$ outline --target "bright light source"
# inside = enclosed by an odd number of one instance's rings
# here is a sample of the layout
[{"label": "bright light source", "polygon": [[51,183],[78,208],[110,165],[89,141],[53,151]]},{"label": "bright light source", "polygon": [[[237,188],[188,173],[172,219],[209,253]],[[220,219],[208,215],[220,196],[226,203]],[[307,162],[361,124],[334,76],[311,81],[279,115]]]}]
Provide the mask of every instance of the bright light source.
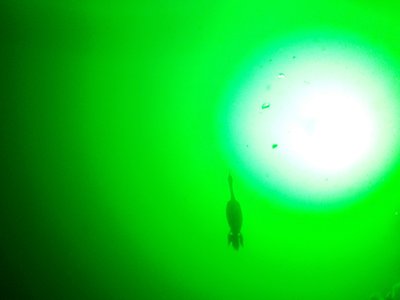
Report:
[{"label": "bright light source", "polygon": [[230,167],[243,174],[262,193],[299,201],[326,203],[349,197],[368,190],[369,184],[385,173],[394,159],[392,150],[399,147],[398,139],[399,123],[398,115],[399,107],[395,100],[396,96],[389,79],[391,75],[381,58],[370,50],[365,50],[349,43],[328,43],[310,42],[282,47],[254,62],[260,68],[246,72],[239,83],[232,89],[221,113],[227,126],[221,131],[225,140],[224,145]]}]

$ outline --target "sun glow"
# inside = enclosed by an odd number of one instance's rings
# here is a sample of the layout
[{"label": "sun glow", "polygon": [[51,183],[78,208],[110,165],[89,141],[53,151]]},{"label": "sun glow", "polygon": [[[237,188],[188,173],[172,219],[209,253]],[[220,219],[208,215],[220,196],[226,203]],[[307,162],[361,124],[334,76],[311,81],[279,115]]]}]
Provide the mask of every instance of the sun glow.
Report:
[{"label": "sun glow", "polygon": [[268,53],[256,62],[263,67],[246,72],[237,86],[231,90],[225,105],[229,106],[228,114],[224,116],[227,125],[222,133],[230,137],[223,146],[227,152],[228,163],[243,174],[263,193],[275,193],[300,201],[328,202],[367,190],[368,184],[383,174],[389,167],[394,158],[392,149],[398,148],[398,136],[399,122],[396,116],[399,110],[395,100],[396,96],[393,88],[385,78],[390,77],[390,71],[371,53],[351,44],[330,42],[323,45],[316,43],[302,43],[285,47],[279,47],[279,51]]}]

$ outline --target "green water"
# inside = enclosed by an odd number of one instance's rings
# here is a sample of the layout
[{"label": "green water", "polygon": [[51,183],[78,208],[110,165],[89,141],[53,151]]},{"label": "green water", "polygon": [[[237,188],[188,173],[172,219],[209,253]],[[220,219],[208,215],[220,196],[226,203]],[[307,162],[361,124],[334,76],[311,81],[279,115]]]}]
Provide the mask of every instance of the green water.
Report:
[{"label": "green water", "polygon": [[[392,62],[390,66],[394,74],[400,74],[400,29],[396,3],[349,1],[326,2],[206,1],[141,2],[127,1],[76,1],[66,4],[49,1],[9,1],[1,5],[2,62],[4,89],[0,105],[3,142],[1,153],[3,180],[0,226],[0,246],[3,299],[185,299],[364,300],[376,293],[386,294],[400,279],[400,228],[398,190],[400,165],[398,158],[355,203],[341,209],[314,211],[285,206],[254,189],[246,175],[246,166],[236,168],[230,164],[222,147],[226,142],[220,134],[221,106],[229,88],[255,54],[282,37],[319,31],[319,35],[357,36],[380,51]],[[236,251],[226,243],[229,230],[225,213],[226,204],[230,197],[227,177],[233,167],[234,193],[242,208],[244,247]],[[283,146],[270,144],[274,151],[280,151]]]}]

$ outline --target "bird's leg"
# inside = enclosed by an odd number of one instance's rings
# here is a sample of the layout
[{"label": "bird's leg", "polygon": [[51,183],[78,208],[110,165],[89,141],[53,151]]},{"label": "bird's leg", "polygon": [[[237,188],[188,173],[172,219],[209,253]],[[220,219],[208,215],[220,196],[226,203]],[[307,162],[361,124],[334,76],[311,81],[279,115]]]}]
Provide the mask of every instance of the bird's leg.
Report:
[{"label": "bird's leg", "polygon": [[233,240],[232,239],[232,233],[229,233],[228,236],[228,246],[232,244]]}]

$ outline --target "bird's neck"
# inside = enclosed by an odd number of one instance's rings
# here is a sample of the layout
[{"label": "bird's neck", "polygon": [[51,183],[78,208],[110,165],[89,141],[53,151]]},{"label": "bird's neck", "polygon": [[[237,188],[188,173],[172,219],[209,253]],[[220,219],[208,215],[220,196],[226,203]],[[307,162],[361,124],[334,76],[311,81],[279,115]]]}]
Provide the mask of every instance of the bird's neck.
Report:
[{"label": "bird's neck", "polygon": [[231,196],[231,200],[235,200],[235,198],[234,194],[232,181],[230,181],[229,184],[230,192]]}]

